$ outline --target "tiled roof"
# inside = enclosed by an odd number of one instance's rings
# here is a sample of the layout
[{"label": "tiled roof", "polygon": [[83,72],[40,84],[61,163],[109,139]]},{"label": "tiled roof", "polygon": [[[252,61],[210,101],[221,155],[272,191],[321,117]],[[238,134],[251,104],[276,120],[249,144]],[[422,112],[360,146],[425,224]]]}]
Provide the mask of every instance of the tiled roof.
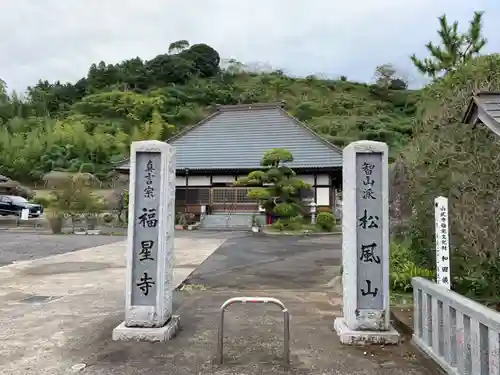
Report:
[{"label": "tiled roof", "polygon": [[[167,141],[176,147],[177,169],[203,170],[218,169],[258,169],[264,152],[274,148],[283,148],[291,152],[294,157],[294,162],[286,164],[293,168],[342,167],[342,150],[328,142],[285,112],[280,104],[262,104],[223,106],[219,106],[215,113],[196,125],[189,128]],[[128,162],[124,162],[116,169],[129,169]]]},{"label": "tiled roof", "polygon": [[498,135],[500,135],[500,92],[495,92],[481,91],[474,94],[470,101],[463,119],[463,122],[472,124],[475,126],[480,122],[484,124]]}]

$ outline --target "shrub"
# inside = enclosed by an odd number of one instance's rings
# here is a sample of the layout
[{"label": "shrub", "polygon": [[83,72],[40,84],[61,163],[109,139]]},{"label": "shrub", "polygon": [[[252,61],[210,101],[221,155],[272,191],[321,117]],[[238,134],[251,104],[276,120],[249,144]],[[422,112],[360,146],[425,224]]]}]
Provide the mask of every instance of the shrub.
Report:
[{"label": "shrub", "polygon": [[275,222],[271,224],[271,228],[280,231],[280,232],[285,231],[296,231],[301,229],[302,227],[303,221],[303,217],[299,216],[296,216],[291,218],[285,219],[279,219],[275,221]]},{"label": "shrub", "polygon": [[325,212],[321,212],[317,215],[316,222],[317,226],[321,228],[323,230],[328,232],[332,232],[335,226],[336,222],[334,217],[331,213]]},{"label": "shrub", "polygon": [[278,203],[274,208],[274,212],[277,216],[285,218],[292,218],[296,217],[298,212],[299,212],[299,207],[296,205],[292,203]]},{"label": "shrub", "polygon": [[44,197],[38,196],[40,197],[35,196],[32,200],[33,203],[39,204],[43,207],[46,208],[50,206],[52,202],[51,198],[49,197]]},{"label": "shrub", "polygon": [[118,207],[118,220],[120,223],[124,223],[128,222],[128,218],[129,198],[129,194],[128,190],[124,190],[122,194],[120,195]]},{"label": "shrub", "polygon": [[196,216],[192,213],[181,212],[177,212],[176,214],[175,223],[177,225],[181,225],[185,228],[190,225],[192,225],[196,223]]},{"label": "shrub", "polygon": [[102,219],[104,223],[109,224],[111,224],[115,219],[115,215],[114,215],[110,213],[106,213],[102,215]]},{"label": "shrub", "polygon": [[187,213],[186,216],[186,223],[187,225],[191,225],[195,224],[196,220],[195,219],[195,215],[192,213]]},{"label": "shrub", "polygon": [[412,292],[411,278],[416,277],[421,277],[429,279],[434,279],[434,271],[416,265],[411,259],[411,252],[409,248],[403,244],[394,242],[391,242],[390,247],[390,280],[391,290],[397,292]]}]

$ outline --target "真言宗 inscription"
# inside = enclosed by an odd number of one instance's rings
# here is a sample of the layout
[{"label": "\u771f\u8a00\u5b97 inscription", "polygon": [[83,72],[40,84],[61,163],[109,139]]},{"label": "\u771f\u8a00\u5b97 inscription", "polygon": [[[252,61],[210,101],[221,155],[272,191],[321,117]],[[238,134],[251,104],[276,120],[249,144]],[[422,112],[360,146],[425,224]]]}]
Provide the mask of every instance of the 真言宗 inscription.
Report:
[{"label": "\u771f\u8a00\u5b97 inscription", "polygon": [[159,174],[161,161],[159,153],[145,152],[141,152],[136,154],[136,176],[134,217],[136,221],[134,228],[134,243],[133,276],[135,286],[132,290],[131,301],[132,305],[139,306],[155,305],[156,295],[153,290],[156,284],[158,240],[158,217],[160,194],[160,181]]}]

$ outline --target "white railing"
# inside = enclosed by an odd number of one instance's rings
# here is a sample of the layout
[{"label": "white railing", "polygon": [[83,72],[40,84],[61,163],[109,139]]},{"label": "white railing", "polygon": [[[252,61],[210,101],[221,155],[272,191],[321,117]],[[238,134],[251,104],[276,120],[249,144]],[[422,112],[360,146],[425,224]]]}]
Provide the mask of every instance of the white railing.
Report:
[{"label": "white railing", "polygon": [[448,374],[465,375],[500,375],[500,365],[499,361],[500,351],[500,314],[484,306],[433,282],[422,278],[413,278],[412,282],[414,298],[414,329],[413,342],[428,355],[441,365]]}]

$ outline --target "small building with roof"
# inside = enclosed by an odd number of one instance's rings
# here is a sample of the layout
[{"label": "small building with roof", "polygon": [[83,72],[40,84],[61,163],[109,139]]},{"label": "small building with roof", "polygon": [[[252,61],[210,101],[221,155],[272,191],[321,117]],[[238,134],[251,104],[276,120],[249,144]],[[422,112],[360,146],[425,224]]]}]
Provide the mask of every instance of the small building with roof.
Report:
[{"label": "small building with roof", "polygon": [[[248,187],[233,187],[234,181],[255,170],[261,169],[260,162],[265,152],[274,148],[286,149],[293,154],[294,161],[286,164],[301,178],[312,186],[309,198],[315,202],[319,208],[334,208],[336,193],[342,186],[342,149],[330,143],[286,112],[283,103],[267,103],[217,106],[215,112],[195,125],[187,128],[166,142],[176,147],[176,187],[176,211],[199,214],[202,206],[206,206],[209,213],[226,212],[254,212],[258,209],[257,202],[247,197]],[[117,164],[116,170],[123,173],[128,173],[130,169],[129,159]]]},{"label": "small building with roof", "polygon": [[463,119],[463,122],[473,125],[474,128],[479,124],[483,124],[495,133],[500,136],[500,92],[480,91],[475,93],[470,100]]}]

